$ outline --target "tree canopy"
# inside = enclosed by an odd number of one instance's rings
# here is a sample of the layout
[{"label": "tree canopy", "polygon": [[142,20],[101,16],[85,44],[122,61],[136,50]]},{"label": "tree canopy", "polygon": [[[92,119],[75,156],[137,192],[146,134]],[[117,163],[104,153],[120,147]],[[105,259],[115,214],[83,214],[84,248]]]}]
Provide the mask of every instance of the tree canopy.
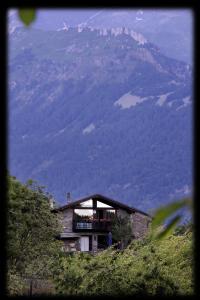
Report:
[{"label": "tree canopy", "polygon": [[112,228],[111,230],[114,241],[119,242],[122,249],[128,245],[132,238],[132,227],[130,222],[129,219],[126,218],[121,216],[114,216],[112,219]]},{"label": "tree canopy", "polygon": [[23,285],[22,277],[27,277],[42,276],[48,278],[51,274],[51,269],[52,261],[59,255],[60,249],[60,242],[55,238],[58,235],[60,226],[56,216],[51,211],[48,196],[44,191],[44,187],[39,186],[36,181],[29,180],[26,184],[22,184],[14,177],[8,176],[8,187],[7,196],[8,200],[7,231],[7,254],[8,282],[7,286],[9,294],[19,293]]}]

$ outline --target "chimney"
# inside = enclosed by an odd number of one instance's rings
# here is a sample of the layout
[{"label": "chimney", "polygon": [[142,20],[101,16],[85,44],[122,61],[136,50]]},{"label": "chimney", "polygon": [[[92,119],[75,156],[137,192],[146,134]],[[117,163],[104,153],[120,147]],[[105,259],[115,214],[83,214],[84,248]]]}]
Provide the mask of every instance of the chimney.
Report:
[{"label": "chimney", "polygon": [[69,191],[67,194],[67,203],[68,205],[71,201],[71,196]]},{"label": "chimney", "polygon": [[50,196],[49,200],[50,208],[53,209],[54,207],[54,200],[52,196]]}]

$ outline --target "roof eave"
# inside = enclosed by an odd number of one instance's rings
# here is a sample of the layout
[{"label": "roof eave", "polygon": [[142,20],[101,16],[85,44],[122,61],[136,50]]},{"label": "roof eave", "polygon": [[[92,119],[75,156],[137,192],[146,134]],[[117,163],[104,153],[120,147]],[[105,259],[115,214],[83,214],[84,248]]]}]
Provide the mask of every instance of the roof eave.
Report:
[{"label": "roof eave", "polygon": [[146,213],[135,208],[130,207],[120,202],[102,195],[100,194],[93,194],[75,201],[63,206],[52,210],[52,212],[57,212],[62,211],[69,208],[73,208],[75,205],[87,200],[91,198],[101,198],[117,205],[123,209],[131,213],[133,213],[137,212],[147,216],[152,217]]}]

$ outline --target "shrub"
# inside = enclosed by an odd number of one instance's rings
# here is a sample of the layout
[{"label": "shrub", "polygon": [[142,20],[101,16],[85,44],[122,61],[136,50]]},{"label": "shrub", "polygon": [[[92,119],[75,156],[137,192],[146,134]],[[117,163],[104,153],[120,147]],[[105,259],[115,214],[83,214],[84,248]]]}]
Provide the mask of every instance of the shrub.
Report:
[{"label": "shrub", "polygon": [[88,254],[84,255],[76,253],[70,257],[63,257],[55,267],[58,272],[54,272],[57,291],[62,294],[69,295],[108,295],[112,296],[141,294],[154,295],[191,295],[193,292],[193,276],[192,269],[193,265],[192,254],[192,232],[188,232],[178,236],[172,235],[160,241],[155,241],[148,238],[142,241],[136,240],[131,243],[124,251],[116,251],[112,247],[94,256]]}]

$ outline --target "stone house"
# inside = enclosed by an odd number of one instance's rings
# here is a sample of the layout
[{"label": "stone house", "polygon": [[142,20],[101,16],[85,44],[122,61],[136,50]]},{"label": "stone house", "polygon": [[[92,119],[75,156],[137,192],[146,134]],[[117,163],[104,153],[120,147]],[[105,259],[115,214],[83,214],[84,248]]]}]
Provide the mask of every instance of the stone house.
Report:
[{"label": "stone house", "polygon": [[59,237],[64,243],[64,251],[68,252],[83,251],[88,251],[95,252],[107,248],[107,241],[108,233],[111,229],[111,218],[115,215],[129,218],[132,225],[132,237],[137,239],[143,237],[147,231],[149,224],[151,220],[151,216],[146,213],[135,208],[130,207],[122,203],[99,194],[95,194],[72,202],[68,199],[68,204],[52,210],[54,213],[58,213],[63,229]]}]

